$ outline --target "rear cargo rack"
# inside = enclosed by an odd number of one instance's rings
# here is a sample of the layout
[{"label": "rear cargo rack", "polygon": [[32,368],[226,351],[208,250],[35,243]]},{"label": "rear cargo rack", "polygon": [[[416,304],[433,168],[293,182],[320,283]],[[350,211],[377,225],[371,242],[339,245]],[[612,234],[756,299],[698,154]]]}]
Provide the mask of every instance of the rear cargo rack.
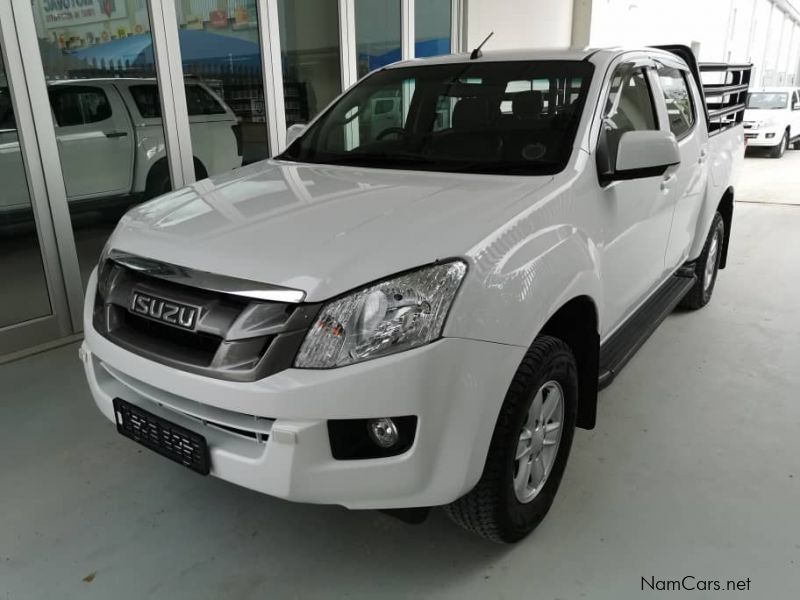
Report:
[{"label": "rear cargo rack", "polygon": [[700,63],[699,68],[705,100],[709,132],[712,135],[741,124],[743,121],[747,95],[751,74],[752,64]]}]

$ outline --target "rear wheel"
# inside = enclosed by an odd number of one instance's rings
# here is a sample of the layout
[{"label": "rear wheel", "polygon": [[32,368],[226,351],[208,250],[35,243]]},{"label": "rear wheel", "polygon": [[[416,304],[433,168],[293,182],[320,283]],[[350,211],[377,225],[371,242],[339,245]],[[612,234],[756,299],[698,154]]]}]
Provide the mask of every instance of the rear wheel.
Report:
[{"label": "rear wheel", "polygon": [[771,148],[768,155],[772,158],[780,158],[783,156],[788,145],[789,138],[788,136],[788,132],[785,131],[781,140],[779,144]]},{"label": "rear wheel", "polygon": [[473,490],[444,508],[450,518],[465,529],[497,542],[516,542],[530,533],[544,518],[554,499],[566,465],[574,433],[578,394],[577,368],[573,354],[565,343],[555,337],[543,336],[536,340],[526,354],[508,390],[494,431],[483,474]]},{"label": "rear wheel", "polygon": [[725,224],[721,215],[718,211],[713,218],[711,228],[702,252],[695,263],[695,269],[696,281],[694,285],[680,302],[680,306],[694,310],[704,307],[710,300],[715,286],[724,240]]},{"label": "rear wheel", "polygon": [[155,164],[151,169],[147,177],[145,192],[145,199],[151,199],[169,192],[172,188],[170,174],[168,165],[166,161],[162,161]]}]

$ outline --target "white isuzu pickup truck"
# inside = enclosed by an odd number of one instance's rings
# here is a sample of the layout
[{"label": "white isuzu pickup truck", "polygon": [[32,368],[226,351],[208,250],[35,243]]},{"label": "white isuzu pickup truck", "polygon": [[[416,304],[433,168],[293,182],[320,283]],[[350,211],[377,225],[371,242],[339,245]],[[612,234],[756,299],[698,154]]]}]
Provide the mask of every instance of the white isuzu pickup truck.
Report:
[{"label": "white isuzu pickup truck", "polygon": [[[710,301],[719,268],[725,267],[733,214],[733,174],[744,153],[742,119],[750,66],[697,65],[687,47],[666,48],[491,52],[401,62],[372,73],[337,99],[275,158],[197,183],[134,208],[119,222],[87,287],[82,358],[95,403],[122,434],[194,470],[288,500],[390,511],[410,521],[441,505],[459,525],[496,541],[518,541],[540,522],[553,502],[568,458],[575,428],[594,427],[598,393],[677,304],[696,310]],[[703,91],[700,70],[715,70],[725,78]],[[401,110],[375,110],[399,102]]]}]

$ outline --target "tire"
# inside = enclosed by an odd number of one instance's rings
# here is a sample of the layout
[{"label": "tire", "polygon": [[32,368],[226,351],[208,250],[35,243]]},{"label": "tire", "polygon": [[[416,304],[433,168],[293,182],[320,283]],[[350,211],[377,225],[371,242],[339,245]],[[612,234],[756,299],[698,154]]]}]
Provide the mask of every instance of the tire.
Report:
[{"label": "tire", "polygon": [[144,195],[145,201],[167,193],[172,189],[171,181],[168,164],[164,161],[156,163],[151,169],[147,177]]},{"label": "tire", "polygon": [[788,132],[785,131],[781,140],[780,144],[779,144],[769,149],[769,156],[772,158],[780,158],[783,156],[786,149],[788,145],[789,138],[788,137]]},{"label": "tire", "polygon": [[[528,350],[509,387],[494,430],[483,473],[477,485],[466,495],[444,507],[445,512],[456,523],[467,530],[496,542],[511,543],[524,538],[540,523],[547,513],[556,495],[568,458],[574,434],[578,395],[577,365],[570,349],[562,340],[548,336],[540,336]],[[551,428],[561,414],[560,436],[552,451],[553,431],[545,434],[544,423],[534,430],[529,427],[534,413],[530,410],[535,400],[544,408],[558,403],[558,392],[561,399],[561,411],[555,409],[550,419],[544,419]],[[535,489],[525,491],[534,495],[521,501],[514,483],[515,475],[521,475],[522,461],[532,465],[528,471],[535,477],[536,465],[541,465],[545,474],[544,481]],[[538,442],[542,442],[538,450],[531,449],[517,464],[516,455],[522,445],[528,443],[533,447]],[[531,485],[528,477],[520,476],[519,480]],[[547,447],[551,448],[548,460],[546,453]],[[524,440],[526,430],[530,435]]]},{"label": "tire", "polygon": [[695,284],[679,303],[681,307],[695,310],[703,307],[710,301],[716,282],[724,242],[725,224],[721,215],[718,211],[713,218],[710,230],[702,251],[695,264],[695,274],[697,278]]}]

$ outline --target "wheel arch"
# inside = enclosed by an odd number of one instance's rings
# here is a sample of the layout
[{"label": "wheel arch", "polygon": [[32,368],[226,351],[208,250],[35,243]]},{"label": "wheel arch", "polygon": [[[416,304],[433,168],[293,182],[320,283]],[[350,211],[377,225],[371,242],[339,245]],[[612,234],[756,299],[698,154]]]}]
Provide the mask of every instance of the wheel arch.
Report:
[{"label": "wheel arch", "polygon": [[722,253],[720,257],[719,269],[723,269],[726,267],[732,224],[734,201],[734,191],[733,187],[728,187],[724,193],[718,204],[717,210],[722,216],[725,227],[723,241]]},{"label": "wheel arch", "polygon": [[561,339],[570,347],[576,360],[578,368],[579,394],[576,426],[585,429],[594,429],[596,420],[599,368],[599,318],[597,306],[592,298],[587,295],[582,295],[573,298],[561,306],[546,322],[538,335],[548,335]]}]

